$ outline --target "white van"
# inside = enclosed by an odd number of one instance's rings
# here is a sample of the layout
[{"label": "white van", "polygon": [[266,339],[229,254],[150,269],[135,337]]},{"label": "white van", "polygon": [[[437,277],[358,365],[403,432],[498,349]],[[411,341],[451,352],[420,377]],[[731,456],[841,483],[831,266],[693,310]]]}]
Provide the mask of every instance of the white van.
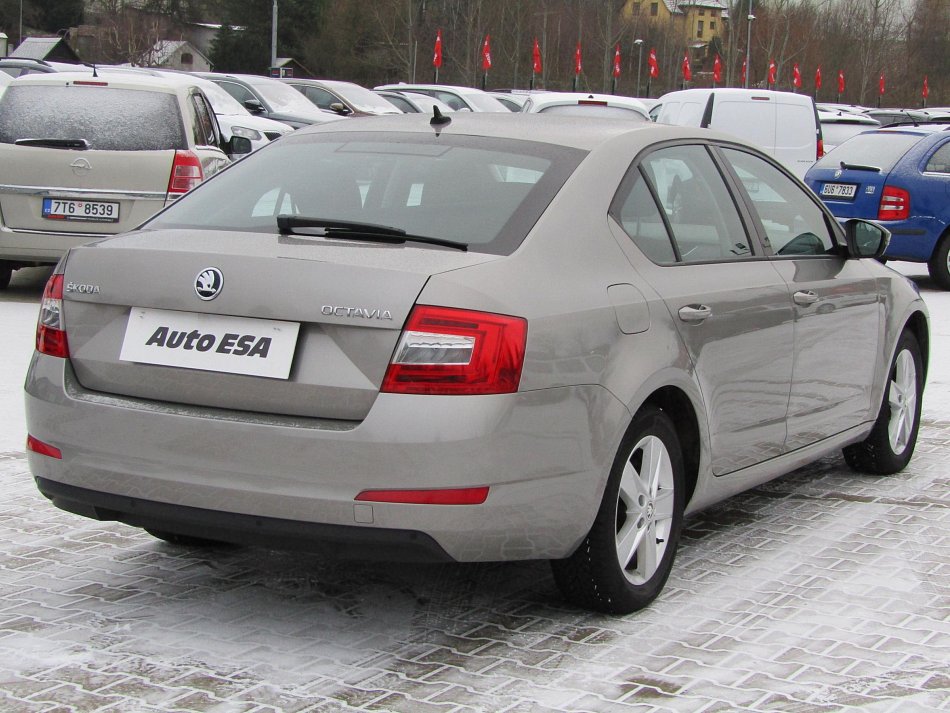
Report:
[{"label": "white van", "polygon": [[736,136],[756,144],[782,163],[801,179],[823,152],[821,129],[813,99],[809,95],[775,91],[737,88],[700,88],[670,92],[660,98],[661,105],[655,116],[658,123],[709,128]]}]

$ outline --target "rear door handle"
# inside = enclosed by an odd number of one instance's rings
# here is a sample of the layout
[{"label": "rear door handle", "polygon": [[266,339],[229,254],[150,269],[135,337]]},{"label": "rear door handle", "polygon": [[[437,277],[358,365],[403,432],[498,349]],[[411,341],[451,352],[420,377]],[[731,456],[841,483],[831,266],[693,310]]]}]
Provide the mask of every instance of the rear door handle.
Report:
[{"label": "rear door handle", "polygon": [[795,303],[801,306],[809,306],[819,301],[819,296],[814,291],[809,290],[805,291],[798,291],[794,293],[793,298]]},{"label": "rear door handle", "polygon": [[688,323],[700,323],[711,317],[712,311],[708,306],[699,304],[700,305],[688,305],[679,309],[678,314],[681,320]]}]

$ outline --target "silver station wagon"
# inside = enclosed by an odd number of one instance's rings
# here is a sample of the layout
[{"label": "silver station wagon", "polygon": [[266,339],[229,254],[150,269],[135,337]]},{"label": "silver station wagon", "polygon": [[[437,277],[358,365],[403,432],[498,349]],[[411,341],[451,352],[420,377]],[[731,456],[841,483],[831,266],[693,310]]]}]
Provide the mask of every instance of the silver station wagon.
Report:
[{"label": "silver station wagon", "polygon": [[580,606],[613,613],[633,612],[658,597],[671,570],[684,516],[841,449],[852,468],[884,475],[905,467],[915,447],[928,354],[928,313],[914,285],[878,262],[889,235],[873,223],[854,220],[841,225],[796,178],[759,150],[708,130],[509,113],[359,118],[296,132],[220,172],[133,232],[72,249],[56,268],[43,295],[35,352],[26,382],[29,463],[40,491],[59,507],[88,517],[129,523],[173,543],[231,542],[381,557],[446,561],[549,560],[564,597]]}]

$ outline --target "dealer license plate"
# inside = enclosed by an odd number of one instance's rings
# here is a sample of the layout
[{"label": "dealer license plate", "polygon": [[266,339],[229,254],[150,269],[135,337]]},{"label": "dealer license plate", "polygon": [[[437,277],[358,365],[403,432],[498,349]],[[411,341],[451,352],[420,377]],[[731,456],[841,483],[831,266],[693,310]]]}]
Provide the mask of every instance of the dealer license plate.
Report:
[{"label": "dealer license plate", "polygon": [[141,308],[131,308],[120,355],[120,360],[183,368],[284,379],[288,378],[295,350],[300,323]]},{"label": "dealer license plate", "polygon": [[852,198],[855,196],[857,187],[855,184],[825,183],[821,190],[821,195],[827,197]]},{"label": "dealer license plate", "polygon": [[117,222],[119,218],[119,202],[81,200],[50,198],[43,198],[42,214],[44,218],[55,220],[96,222]]}]

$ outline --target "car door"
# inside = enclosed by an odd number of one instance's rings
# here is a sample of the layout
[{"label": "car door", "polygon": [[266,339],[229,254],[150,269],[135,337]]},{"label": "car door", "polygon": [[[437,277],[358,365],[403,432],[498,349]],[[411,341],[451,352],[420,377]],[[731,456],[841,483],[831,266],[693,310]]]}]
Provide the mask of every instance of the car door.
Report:
[{"label": "car door", "polygon": [[817,199],[776,166],[761,157],[738,148],[722,147],[722,154],[733,169],[753,210],[774,265],[789,286],[794,310],[794,361],[789,405],[786,450],[796,450],[872,418],[877,409],[870,401],[871,385],[878,370],[880,335],[883,328],[884,298],[879,293],[876,280],[864,261],[847,258],[838,243],[832,219]]},{"label": "car door", "polygon": [[781,454],[786,438],[785,424],[793,365],[793,313],[787,285],[753,240],[721,173],[704,144],[668,146],[647,154],[629,172],[611,206],[611,214],[645,257],[635,261],[637,271],[661,296],[692,361],[692,369],[704,399],[708,422],[711,466],[716,475],[726,474]]}]

